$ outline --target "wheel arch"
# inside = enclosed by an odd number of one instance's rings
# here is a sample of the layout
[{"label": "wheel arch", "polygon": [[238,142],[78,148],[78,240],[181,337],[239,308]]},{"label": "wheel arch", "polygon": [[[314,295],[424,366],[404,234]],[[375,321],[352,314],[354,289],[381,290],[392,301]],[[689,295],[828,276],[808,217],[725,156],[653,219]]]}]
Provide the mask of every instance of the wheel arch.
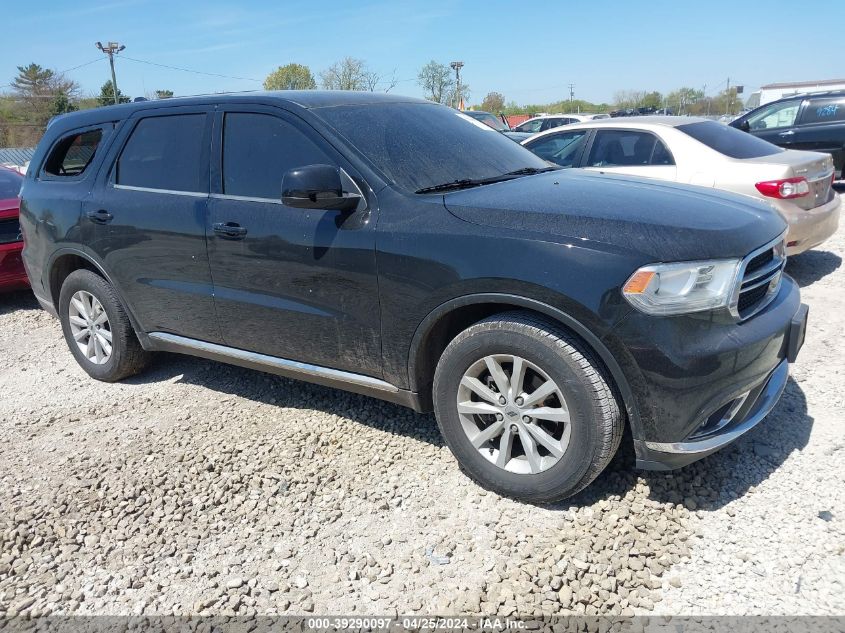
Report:
[{"label": "wheel arch", "polygon": [[548,317],[561,325],[578,337],[588,349],[594,353],[604,365],[620,398],[632,431],[636,437],[641,426],[633,392],[621,366],[606,345],[583,323],[563,310],[538,300],[511,294],[495,293],[481,293],[458,297],[445,302],[430,312],[419,325],[412,339],[408,361],[408,374],[411,391],[419,393],[421,401],[427,409],[431,407],[431,383],[436,365],[442,351],[455,335],[477,322],[492,315],[515,309],[529,310]]},{"label": "wheel arch", "polygon": [[62,285],[67,277],[76,270],[84,269],[89,270],[102,277],[112,286],[129,318],[131,325],[146,349],[145,338],[135,318],[131,307],[127,302],[121,290],[113,281],[102,265],[84,251],[74,248],[64,248],[55,252],[50,258],[45,276],[46,288],[49,294],[49,299],[54,309],[58,313],[58,300]]}]

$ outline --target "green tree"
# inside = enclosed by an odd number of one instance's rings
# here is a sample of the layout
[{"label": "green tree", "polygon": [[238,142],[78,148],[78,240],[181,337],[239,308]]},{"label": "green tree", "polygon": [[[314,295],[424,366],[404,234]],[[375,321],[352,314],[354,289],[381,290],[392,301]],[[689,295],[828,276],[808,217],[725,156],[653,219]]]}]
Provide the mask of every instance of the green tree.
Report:
[{"label": "green tree", "polygon": [[704,99],[704,91],[688,87],[683,87],[671,92],[667,95],[665,100],[667,107],[671,108],[676,114],[686,114],[690,112],[690,107],[698,103]]},{"label": "green tree", "polygon": [[174,97],[174,92],[171,90],[164,89],[166,90],[156,90],[154,94],[156,99],[166,99]]},{"label": "green tree", "polygon": [[[111,80],[107,80],[101,88],[100,94],[97,98],[100,106],[106,106],[115,104],[114,93],[114,88]],[[127,103],[130,101],[130,97],[124,95],[118,87],[117,96],[118,103]]]},{"label": "green tree", "polygon": [[31,62],[29,65],[17,67],[18,74],[9,82],[13,92],[4,105],[0,123],[4,124],[4,144],[29,146],[36,144],[42,135],[47,123],[52,116],[73,110],[78,90],[78,85],[61,74]]},{"label": "green tree", "polygon": [[308,67],[295,63],[291,63],[284,66],[280,66],[266,77],[263,84],[265,90],[298,90],[315,89],[317,85],[313,75]]},{"label": "green tree", "polygon": [[59,93],[52,99],[50,107],[50,115],[53,116],[75,111],[79,109],[75,103],[71,101],[68,95],[64,93]]},{"label": "green tree", "polygon": [[502,112],[505,107],[505,98],[501,93],[493,91],[487,94],[481,104],[481,109],[487,111],[497,114]]},{"label": "green tree", "polygon": [[[418,74],[418,83],[423,89],[426,99],[443,104],[449,104],[454,98],[456,90],[456,83],[449,65],[439,63],[432,59],[429,63],[422,67]],[[462,92],[466,101],[467,93],[464,86],[462,86]]]}]

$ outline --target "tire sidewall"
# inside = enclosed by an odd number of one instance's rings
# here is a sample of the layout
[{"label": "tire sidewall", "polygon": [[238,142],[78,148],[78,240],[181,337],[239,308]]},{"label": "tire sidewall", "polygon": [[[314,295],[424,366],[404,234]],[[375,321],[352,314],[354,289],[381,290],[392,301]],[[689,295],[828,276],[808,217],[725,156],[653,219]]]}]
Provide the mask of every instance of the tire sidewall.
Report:
[{"label": "tire sidewall", "polygon": [[[523,333],[493,327],[479,331],[472,332],[457,345],[448,347],[437,368],[434,384],[434,399],[438,422],[448,445],[464,469],[481,482],[486,482],[508,494],[526,499],[552,496],[561,498],[574,492],[594,460],[600,442],[598,428],[600,412],[590,394],[593,387],[575,358],[563,350],[551,339],[547,342]],[[537,365],[560,387],[570,413],[571,434],[568,447],[562,458],[552,467],[538,474],[516,474],[501,469],[481,455],[471,444],[462,427],[457,409],[457,397],[460,381],[467,369],[483,357],[496,354],[517,355]]]},{"label": "tire sidewall", "polygon": [[[124,339],[123,333],[115,330],[120,327],[118,308],[109,290],[108,282],[101,277],[87,270],[80,270],[70,274],[61,288],[59,303],[59,315],[63,333],[71,352],[81,367],[92,377],[99,380],[108,381],[114,380],[115,369],[120,367],[124,351],[122,343]],[[92,362],[82,353],[73,337],[69,321],[69,305],[74,294],[80,290],[88,292],[94,296],[102,305],[107,315],[112,334],[112,354],[107,362],[99,365]]]}]

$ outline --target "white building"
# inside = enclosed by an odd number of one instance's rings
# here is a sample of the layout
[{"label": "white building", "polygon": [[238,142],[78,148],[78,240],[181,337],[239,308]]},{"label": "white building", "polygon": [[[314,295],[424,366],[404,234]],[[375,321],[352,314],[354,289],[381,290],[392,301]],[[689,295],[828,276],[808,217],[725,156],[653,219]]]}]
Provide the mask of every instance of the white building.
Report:
[{"label": "white building", "polygon": [[761,86],[760,90],[751,94],[747,102],[747,107],[752,108],[792,95],[810,92],[833,90],[845,90],[845,79],[795,82],[775,83]]}]

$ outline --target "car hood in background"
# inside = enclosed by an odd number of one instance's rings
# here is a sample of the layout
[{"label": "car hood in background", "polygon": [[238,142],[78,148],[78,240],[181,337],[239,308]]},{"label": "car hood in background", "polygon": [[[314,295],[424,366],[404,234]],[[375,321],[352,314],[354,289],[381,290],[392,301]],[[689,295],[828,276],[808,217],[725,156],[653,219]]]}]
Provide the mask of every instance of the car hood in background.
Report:
[{"label": "car hood in background", "polygon": [[530,137],[534,134],[528,132],[514,131],[504,131],[503,134],[508,137],[517,142],[521,142]]},{"label": "car hood in background", "polygon": [[742,257],[783,232],[787,225],[769,205],[752,199],[712,190],[623,176],[614,176],[577,170],[560,170],[446,194],[443,200],[449,211],[463,220],[480,225],[554,235],[560,237],[611,244],[625,251],[638,252],[652,261],[679,261],[712,258]]},{"label": "car hood in background", "polygon": [[9,199],[0,199],[0,214],[7,217],[10,215],[13,215],[18,212],[19,208],[20,200],[17,198],[13,198]]}]

